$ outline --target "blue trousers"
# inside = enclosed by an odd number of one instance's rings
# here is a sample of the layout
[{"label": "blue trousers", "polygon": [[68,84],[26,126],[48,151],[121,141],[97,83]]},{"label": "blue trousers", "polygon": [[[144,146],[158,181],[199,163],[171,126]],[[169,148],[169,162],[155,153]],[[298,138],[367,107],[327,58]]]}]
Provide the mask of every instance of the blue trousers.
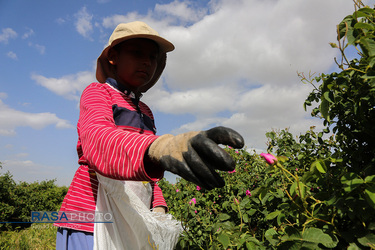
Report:
[{"label": "blue trousers", "polygon": [[93,233],[86,232],[65,228],[58,228],[56,240],[56,250],[92,250],[94,242]]}]

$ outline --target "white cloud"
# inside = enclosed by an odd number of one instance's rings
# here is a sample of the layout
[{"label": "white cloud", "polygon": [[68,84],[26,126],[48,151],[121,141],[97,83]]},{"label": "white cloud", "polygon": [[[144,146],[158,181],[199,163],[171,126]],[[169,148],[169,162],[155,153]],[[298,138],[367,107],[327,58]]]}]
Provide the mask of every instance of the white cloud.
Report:
[{"label": "white cloud", "polygon": [[187,123],[177,128],[172,131],[173,134],[178,134],[187,132],[192,131],[200,131],[205,128],[221,125],[225,120],[224,118],[216,117],[209,117],[205,118],[203,117],[199,117],[201,118],[197,119],[193,122]]},{"label": "white cloud", "polygon": [[194,2],[190,1],[185,1],[181,2],[177,0],[174,1],[167,4],[156,4],[155,7],[154,11],[156,12],[156,16],[157,15],[172,17],[177,17],[178,20],[184,22],[195,22],[200,20],[207,13],[207,9],[205,8],[194,8]]},{"label": "white cloud", "polygon": [[33,29],[29,28],[27,28],[27,32],[24,33],[22,37],[22,39],[26,39],[33,35],[34,35],[34,33]]},{"label": "white cloud", "polygon": [[14,60],[18,60],[18,58],[16,54],[17,53],[12,52],[14,51],[9,51],[7,54],[8,57]]},{"label": "white cloud", "polygon": [[[246,79],[251,83],[263,83],[264,81],[287,85],[296,75],[296,71],[324,71],[333,64],[332,58],[338,53],[327,44],[335,40],[335,26],[345,14],[352,9],[352,4],[341,1],[339,5],[333,2],[320,0],[307,2],[281,0],[269,2],[250,0],[244,1],[218,1],[215,12],[189,27],[169,27],[163,34],[176,45],[176,50],[169,55],[167,75],[170,88],[187,89],[204,85],[212,86],[230,79]],[[311,9],[319,8],[319,17]]]},{"label": "white cloud", "polygon": [[214,114],[221,111],[231,109],[230,105],[227,103],[231,101],[229,97],[239,95],[239,90],[231,86],[222,85],[215,88],[206,88],[204,87],[191,89],[183,91],[175,91],[171,92],[167,91],[160,86],[156,86],[147,93],[143,99],[147,103],[151,103],[155,109],[166,113],[175,114],[193,114],[197,115]]},{"label": "white cloud", "polygon": [[13,149],[14,147],[14,145],[12,144],[8,144],[3,147],[6,149]]},{"label": "white cloud", "polygon": [[45,46],[37,44],[31,43],[33,42],[29,42],[28,45],[33,48],[37,50],[41,55],[45,54]]},{"label": "white cloud", "polygon": [[64,24],[66,21],[65,19],[60,17],[61,18],[57,18],[55,21],[60,25]]},{"label": "white cloud", "polygon": [[12,29],[10,28],[4,28],[0,34],[0,42],[7,44],[9,40],[9,39],[13,39],[17,37],[17,33]]},{"label": "white cloud", "polygon": [[34,44],[34,46],[39,52],[39,53],[43,55],[45,52],[45,46],[37,44]]},{"label": "white cloud", "polygon": [[16,134],[16,127],[30,127],[34,129],[41,129],[47,126],[51,125],[55,125],[56,128],[61,129],[74,128],[69,121],[59,118],[54,114],[49,112],[41,113],[29,113],[13,109],[9,107],[0,100],[0,121],[1,119],[0,128],[0,136],[12,136]]},{"label": "white cloud", "polygon": [[[209,13],[191,26],[165,25],[160,33],[175,44],[176,50],[168,54],[167,67],[159,83],[145,95],[144,100],[152,105],[157,111],[170,114],[178,114],[187,113],[195,115],[196,119],[175,129],[175,133],[204,129],[218,125],[230,126],[243,134],[248,146],[257,149],[266,147],[265,133],[273,129],[288,129],[295,134],[304,133],[313,125],[320,129],[322,121],[310,118],[310,113],[303,110],[303,102],[312,88],[301,83],[296,72],[328,72],[334,65],[334,57],[338,55],[338,51],[331,48],[328,43],[336,41],[336,25],[347,15],[354,11],[353,3],[343,0],[336,2],[320,0],[305,2],[290,0],[268,1],[244,0],[234,1],[211,1]],[[182,19],[184,18],[183,13],[176,12]],[[219,114],[224,111],[225,115]]]},{"label": "white cloud", "polygon": [[77,19],[75,25],[76,25],[76,29],[80,35],[81,35],[86,38],[91,39],[90,35],[92,34],[93,30],[93,26],[91,22],[93,17],[93,15],[89,14],[86,7],[83,7],[75,16]]},{"label": "white cloud", "polygon": [[143,17],[145,16],[140,15],[136,12],[130,12],[125,15],[115,15],[108,17],[103,18],[102,24],[104,28],[108,28],[113,29],[120,23],[124,23],[131,22],[135,20],[141,20],[149,24],[149,22],[146,22],[150,19],[147,17]]},{"label": "white cloud", "polygon": [[1,172],[9,171],[13,176],[13,178],[16,182],[21,181],[25,181],[30,183],[37,181],[39,182],[47,180],[57,179],[56,184],[61,185],[69,186],[71,180],[73,176],[74,172],[67,171],[63,167],[59,166],[46,166],[42,164],[37,163],[31,160],[24,160],[9,159],[1,161],[3,168]]},{"label": "white cloud", "polygon": [[67,75],[60,78],[48,78],[42,75],[32,74],[30,77],[40,85],[48,89],[54,93],[58,95],[62,96],[67,99],[72,100],[78,101],[81,93],[86,86],[90,83],[95,81],[95,76],[93,72],[89,71],[85,71],[83,72],[79,72],[73,75]]}]

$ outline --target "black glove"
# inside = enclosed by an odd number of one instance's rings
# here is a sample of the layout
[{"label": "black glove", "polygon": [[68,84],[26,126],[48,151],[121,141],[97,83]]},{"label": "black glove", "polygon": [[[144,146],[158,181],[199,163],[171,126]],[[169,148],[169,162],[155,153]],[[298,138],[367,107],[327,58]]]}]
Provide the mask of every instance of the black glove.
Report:
[{"label": "black glove", "polygon": [[161,136],[153,142],[149,148],[148,155],[153,162],[160,165],[165,170],[176,174],[187,180],[207,189],[225,186],[224,181],[215,170],[232,171],[235,167],[235,162],[229,154],[223,149],[216,144],[228,145],[234,148],[242,148],[244,145],[244,140],[240,134],[230,128],[220,127],[216,127],[206,131],[182,133],[176,136],[168,134]]}]

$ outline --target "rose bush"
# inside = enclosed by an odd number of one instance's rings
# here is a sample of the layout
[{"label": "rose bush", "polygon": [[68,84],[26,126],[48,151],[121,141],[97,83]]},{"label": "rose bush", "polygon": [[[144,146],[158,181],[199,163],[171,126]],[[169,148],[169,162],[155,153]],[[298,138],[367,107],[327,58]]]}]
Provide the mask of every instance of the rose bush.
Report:
[{"label": "rose bush", "polygon": [[227,148],[228,152],[237,160],[236,172],[220,173],[227,183],[223,189],[205,190],[197,190],[197,186],[180,178],[175,185],[164,180],[160,182],[171,213],[184,224],[185,231],[179,242],[179,249],[271,249],[299,249],[304,247],[309,249],[326,248],[346,248],[350,246],[365,247],[370,245],[374,248],[375,212],[373,205],[365,198],[366,186],[375,182],[375,176],[369,176],[363,179],[357,176],[347,175],[343,168],[337,168],[334,164],[341,161],[332,157],[332,147],[337,143],[333,136],[324,140],[312,129],[295,139],[287,130],[267,133],[269,140],[269,151],[277,155],[277,164],[270,164],[257,154],[243,150],[237,151]]},{"label": "rose bush", "polygon": [[[268,152],[260,156],[250,150],[242,150],[226,149],[236,161],[236,170],[221,174],[226,183],[224,188],[207,191],[181,179],[172,185],[164,180],[160,182],[171,213],[183,223],[185,230],[178,243],[178,249],[331,249],[362,249],[375,248],[375,138],[374,134],[375,112],[375,10],[361,5],[361,1],[355,1],[356,7],[362,7],[344,19],[338,26],[338,44],[331,45],[339,49],[343,57],[343,62],[338,65],[342,72],[328,75],[323,74],[313,79],[307,79],[301,74],[303,81],[311,83],[315,88],[305,101],[305,107],[315,102],[319,105],[313,109],[312,116],[322,118],[325,129],[321,132],[315,132],[313,126],[304,134],[295,137],[288,130],[272,131],[266,134],[268,141]],[[359,57],[349,62],[345,55],[345,49],[352,45],[357,48]],[[322,83],[316,88],[314,81]]]}]

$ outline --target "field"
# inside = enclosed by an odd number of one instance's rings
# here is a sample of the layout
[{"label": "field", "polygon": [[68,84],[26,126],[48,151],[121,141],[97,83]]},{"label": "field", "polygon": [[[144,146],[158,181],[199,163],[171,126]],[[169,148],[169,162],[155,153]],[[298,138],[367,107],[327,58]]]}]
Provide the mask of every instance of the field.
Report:
[{"label": "field", "polygon": [[0,232],[0,249],[13,249],[22,250],[29,249],[38,250],[51,249],[55,249],[55,244],[56,234],[57,228],[50,224],[34,224],[30,227],[22,230],[6,231]]}]

